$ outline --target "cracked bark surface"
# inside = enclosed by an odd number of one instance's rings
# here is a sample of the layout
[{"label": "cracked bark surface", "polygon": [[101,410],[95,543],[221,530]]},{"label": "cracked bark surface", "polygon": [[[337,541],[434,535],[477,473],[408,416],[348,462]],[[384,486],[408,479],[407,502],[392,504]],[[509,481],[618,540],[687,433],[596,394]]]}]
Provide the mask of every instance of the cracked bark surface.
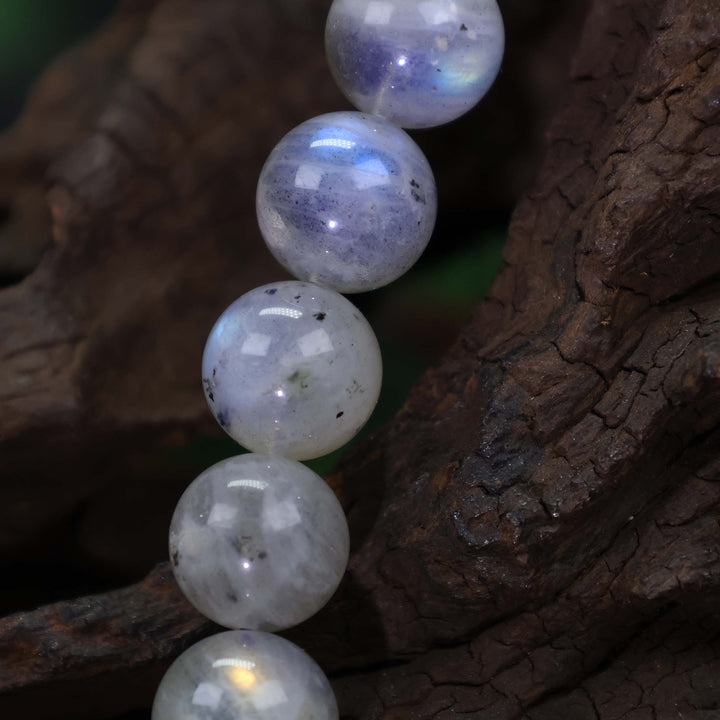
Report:
[{"label": "cracked bark surface", "polygon": [[[572,64],[570,95],[549,129],[547,157],[532,189],[515,208],[503,265],[489,296],[439,365],[427,372],[393,422],[346,459],[330,480],[348,511],[354,546],[348,576],[328,608],[289,635],[317,658],[333,678],[344,717],[366,720],[466,716],[486,720],[655,720],[720,718],[720,245],[720,8],[716,0],[593,0]],[[289,57],[298,57],[278,88],[250,71],[272,46],[264,32],[245,34],[237,47],[238,10],[220,0],[200,5],[181,1],[127,4],[124,41],[132,46],[108,100],[51,171],[50,204],[55,245],[24,283],[0,293],[3,364],[0,438],[13,482],[4,487],[3,546],[19,547],[52,526],[52,518],[90,497],[97,472],[110,484],[130,470],[150,478],[153,453],[209,424],[186,347],[199,356],[208,321],[237,293],[230,267],[257,284],[274,272],[256,237],[233,251],[227,233],[251,226],[253,173],[283,128],[334,105],[335,91],[319,79],[324,71],[312,28],[325,3],[293,16],[290,3],[249,4],[256,20],[274,28],[280,8]],[[137,585],[0,619],[2,708],[41,714],[50,700],[73,717],[119,717],[153,689],[161,671],[181,648],[213,629],[184,602],[162,565]],[[36,449],[39,443],[69,464],[82,453],[85,467],[68,491],[53,486],[53,469]],[[111,472],[102,463],[119,438],[134,451]],[[253,143],[238,143],[236,120],[253,106]],[[42,518],[27,503],[29,477],[43,493]],[[455,174],[467,178],[474,154],[469,154]],[[318,86],[311,107],[302,88]],[[137,383],[148,372],[158,382]],[[215,73],[221,57],[228,74]]]}]

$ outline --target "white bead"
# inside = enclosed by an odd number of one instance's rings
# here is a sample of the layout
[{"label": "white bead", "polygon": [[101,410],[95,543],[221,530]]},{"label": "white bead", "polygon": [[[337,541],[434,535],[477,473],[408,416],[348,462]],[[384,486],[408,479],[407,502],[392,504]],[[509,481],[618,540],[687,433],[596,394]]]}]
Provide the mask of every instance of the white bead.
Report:
[{"label": "white bead", "polygon": [[346,293],[372,290],[395,280],[413,265],[425,249],[433,230],[437,210],[436,187],[431,168],[419,147],[404,131],[384,119],[355,112],[339,112],[319,116],[303,123],[283,138],[272,152],[262,170],[257,189],[257,210],[259,226],[269,248],[278,261],[295,276]]},{"label": "white bead", "polygon": [[251,290],[233,303],[220,317],[211,332],[206,345],[202,365],[204,390],[213,414],[227,433],[248,449],[300,460],[318,457],[337,449],[353,437],[368,419],[377,401],[382,375],[380,352],[374,333],[359,311],[346,299],[334,291],[299,281],[284,281]]},{"label": "white bead", "polygon": [[231,631],[214,635],[199,642],[180,655],[163,677],[155,697],[152,712],[152,720],[305,720],[337,720],[338,712],[335,698],[325,674],[308,655],[292,643],[274,635],[255,631]]},{"label": "white bead", "polygon": [[325,605],[343,577],[349,554],[349,534],[343,510],[333,492],[319,476],[300,463],[277,456],[249,454],[227,459],[206,470],[189,486],[179,501],[170,526],[170,558],[175,576],[186,597],[207,617],[226,627],[273,631],[293,626],[310,617]]},{"label": "white bead", "polygon": [[499,71],[504,51],[504,25],[496,0],[334,0],[329,13],[326,29],[326,49],[329,63],[337,83],[352,103],[362,111],[380,115],[402,127],[417,128],[437,126],[455,119],[469,110],[487,93]]}]

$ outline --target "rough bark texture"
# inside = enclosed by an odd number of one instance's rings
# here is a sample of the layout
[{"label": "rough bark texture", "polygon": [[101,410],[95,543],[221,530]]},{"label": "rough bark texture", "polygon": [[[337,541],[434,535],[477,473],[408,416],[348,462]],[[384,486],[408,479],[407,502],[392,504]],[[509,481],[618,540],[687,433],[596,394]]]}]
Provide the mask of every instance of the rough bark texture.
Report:
[{"label": "rough bark texture", "polygon": [[[467,716],[492,720],[708,720],[720,717],[720,72],[720,6],[716,0],[593,0],[571,68],[571,90],[551,126],[543,169],[514,212],[502,269],[490,295],[437,368],[428,372],[393,422],[345,461],[331,480],[349,514],[354,545],[348,577],[328,608],[289,636],[307,648],[333,677],[343,716],[362,720]],[[11,145],[28,186],[35,189],[49,160],[59,159],[48,177],[54,243],[24,282],[1,292],[0,444],[8,471],[2,485],[0,541],[5,552],[32,555],[79,506],[112,515],[113,487],[131,473],[135,483],[155,481],[175,497],[194,470],[156,462],[164,450],[208,429],[196,370],[206,328],[226,303],[249,286],[277,275],[252,226],[253,185],[266,152],[290,125],[339,104],[323,66],[318,29],[327,3],[163,1],[131,4],[93,41],[102,53],[103,93],[91,93],[86,106],[53,107],[43,92],[0,151],[11,178]],[[163,565],[137,585],[0,619],[0,705],[9,716],[120,717],[147,702],[160,672],[181,648],[213,629],[184,602]],[[480,140],[442,169],[457,204],[473,196],[465,180],[482,169]],[[54,113],[68,120],[68,128],[40,147],[31,140]],[[70,58],[52,71],[88,88],[98,77],[76,73]],[[427,143],[429,153],[453,138],[442,133]],[[124,563],[109,546],[99,554],[103,562]],[[69,466],[75,469],[66,487],[55,481]],[[84,68],[92,43],[74,61]]]}]

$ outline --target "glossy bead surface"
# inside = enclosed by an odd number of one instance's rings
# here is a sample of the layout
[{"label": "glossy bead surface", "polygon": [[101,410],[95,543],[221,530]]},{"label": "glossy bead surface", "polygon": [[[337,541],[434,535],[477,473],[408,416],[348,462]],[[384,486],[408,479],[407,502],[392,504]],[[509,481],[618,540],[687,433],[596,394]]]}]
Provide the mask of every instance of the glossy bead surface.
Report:
[{"label": "glossy bead surface", "polygon": [[293,626],[307,619],[323,607],[338,586],[346,568],[349,550],[349,534],[343,510],[333,492],[319,476],[300,463],[277,456],[246,454],[221,461],[204,472],[189,486],[179,501],[170,526],[170,559],[177,581],[187,598],[206,616],[224,627],[273,631]]},{"label": "glossy bead surface", "polygon": [[435,223],[437,204],[435,181],[429,164],[419,147],[404,131],[383,119],[356,112],[339,112],[319,116],[303,123],[284,137],[271,153],[262,171],[257,188],[257,211],[260,228],[269,248],[278,261],[295,276],[346,293],[366,291],[385,285],[403,274],[416,262],[428,243]]},{"label": "glossy bead surface", "polygon": [[152,711],[152,720],[287,720],[338,720],[337,704],[329,682],[320,668],[304,651],[288,641],[271,634],[254,631],[228,631],[206,638],[191,647],[178,657],[163,677],[156,694]]},{"label": "glossy bead surface", "polygon": [[338,85],[352,103],[362,111],[380,115],[402,127],[413,128],[433,127],[452,121],[469,110],[487,93],[499,71],[504,51],[504,28],[501,14],[496,0],[333,0],[326,27],[326,48],[329,64]]},{"label": "glossy bead surface", "polygon": [[334,291],[299,281],[284,281],[256,288],[235,301],[218,319],[207,340],[202,363],[203,385],[211,410],[222,427],[239,443],[250,450],[302,460],[321,456],[340,447],[354,436],[370,416],[379,395],[382,373],[380,352],[374,333],[359,311],[346,299]]}]

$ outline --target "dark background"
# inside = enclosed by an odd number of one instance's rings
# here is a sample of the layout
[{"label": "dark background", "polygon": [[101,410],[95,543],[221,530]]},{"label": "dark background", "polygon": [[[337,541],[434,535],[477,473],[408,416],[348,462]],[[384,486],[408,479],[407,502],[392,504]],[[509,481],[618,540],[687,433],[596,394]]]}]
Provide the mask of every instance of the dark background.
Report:
[{"label": "dark background", "polygon": [[28,88],[48,64],[61,52],[86,36],[118,5],[118,0],[4,0],[0,5],[0,128],[4,128],[20,113]]}]

